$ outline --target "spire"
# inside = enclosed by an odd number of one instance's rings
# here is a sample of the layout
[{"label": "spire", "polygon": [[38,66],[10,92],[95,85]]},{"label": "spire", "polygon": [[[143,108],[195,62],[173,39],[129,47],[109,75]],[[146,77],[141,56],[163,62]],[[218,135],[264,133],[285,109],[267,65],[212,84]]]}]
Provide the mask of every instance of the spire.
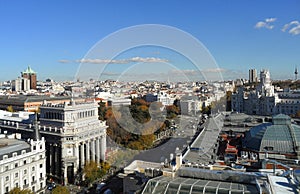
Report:
[{"label": "spire", "polygon": [[39,113],[35,113],[34,125],[34,129],[33,140],[36,141],[40,140],[40,135],[38,127],[38,123],[37,114]]},{"label": "spire", "polygon": [[295,80],[297,80],[297,76],[298,72],[297,67],[295,67],[295,73],[294,71],[295,75]]},{"label": "spire", "polygon": [[28,65],[27,69],[22,72],[22,74],[35,74],[37,73],[33,70],[32,69],[30,66],[31,65]]}]

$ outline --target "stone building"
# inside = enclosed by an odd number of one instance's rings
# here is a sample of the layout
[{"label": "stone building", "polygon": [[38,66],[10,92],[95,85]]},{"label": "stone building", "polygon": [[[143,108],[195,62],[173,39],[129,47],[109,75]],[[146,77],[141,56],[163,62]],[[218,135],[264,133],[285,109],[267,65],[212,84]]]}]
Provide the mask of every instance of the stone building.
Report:
[{"label": "stone building", "polygon": [[12,134],[8,136],[2,134],[0,137],[0,193],[7,193],[11,190],[16,187],[23,189],[27,189],[31,190],[35,193],[44,193],[46,185],[46,158],[45,141],[43,137],[41,139],[37,138],[25,141],[24,140],[16,139],[15,136],[20,137],[20,134]]},{"label": "stone building", "polygon": [[[39,129],[41,136],[45,138],[46,142],[47,168],[47,174],[54,179],[63,183],[74,183],[77,176],[86,162],[93,160],[99,162],[105,160],[106,146],[106,123],[98,120],[98,106],[96,102],[82,103],[76,103],[72,100],[70,103],[56,104],[48,103],[45,101],[40,107],[40,121],[35,127]],[[15,122],[9,122],[3,119],[0,123],[1,128],[9,133],[14,133],[17,131],[27,138],[31,136],[34,130],[34,126],[31,124],[26,124]]]},{"label": "stone building", "polygon": [[285,90],[281,92],[275,92],[274,87],[271,82],[270,74],[268,70],[262,70],[260,73],[260,82],[254,90],[247,91],[243,86],[238,87],[236,92],[232,94],[231,99],[231,104],[232,110],[237,112],[241,112],[252,115],[252,114],[257,115],[269,115],[282,114],[295,115],[300,109],[300,91],[295,91]]}]

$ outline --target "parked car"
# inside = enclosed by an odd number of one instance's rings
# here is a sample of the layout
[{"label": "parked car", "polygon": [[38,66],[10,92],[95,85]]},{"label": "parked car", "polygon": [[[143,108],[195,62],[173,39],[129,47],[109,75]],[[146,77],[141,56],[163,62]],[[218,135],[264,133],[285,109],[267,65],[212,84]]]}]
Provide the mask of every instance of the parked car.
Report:
[{"label": "parked car", "polygon": [[52,191],[56,186],[55,182],[51,182],[53,183],[49,183],[47,187],[48,190]]}]

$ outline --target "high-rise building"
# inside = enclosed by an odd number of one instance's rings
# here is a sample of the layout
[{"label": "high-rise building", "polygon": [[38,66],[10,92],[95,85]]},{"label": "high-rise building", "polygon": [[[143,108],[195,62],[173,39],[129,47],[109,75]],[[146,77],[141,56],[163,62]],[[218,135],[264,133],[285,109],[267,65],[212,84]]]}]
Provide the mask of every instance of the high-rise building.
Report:
[{"label": "high-rise building", "polygon": [[253,83],[257,82],[257,74],[256,69],[250,69],[249,72],[249,83]]},{"label": "high-rise building", "polygon": [[30,66],[28,66],[26,70],[22,72],[21,73],[22,78],[25,78],[30,80],[30,89],[36,89],[37,83],[37,74],[36,72],[32,70]]},{"label": "high-rise building", "polygon": [[30,80],[26,78],[19,78],[21,77],[17,78],[16,80],[12,80],[12,91],[20,92],[21,91],[29,91],[30,89]]}]

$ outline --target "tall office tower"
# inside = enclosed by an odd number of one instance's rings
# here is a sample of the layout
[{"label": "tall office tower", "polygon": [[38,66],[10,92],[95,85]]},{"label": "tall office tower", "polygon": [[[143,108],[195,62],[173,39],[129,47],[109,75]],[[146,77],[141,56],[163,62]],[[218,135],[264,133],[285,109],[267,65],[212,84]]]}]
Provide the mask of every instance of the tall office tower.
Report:
[{"label": "tall office tower", "polygon": [[25,71],[21,72],[21,76],[24,78],[26,78],[30,80],[30,89],[36,89],[37,83],[37,74],[36,72],[32,70],[30,66],[29,65]]},{"label": "tall office tower", "polygon": [[256,69],[250,69],[249,72],[249,83],[253,83],[257,82],[257,74]]}]

